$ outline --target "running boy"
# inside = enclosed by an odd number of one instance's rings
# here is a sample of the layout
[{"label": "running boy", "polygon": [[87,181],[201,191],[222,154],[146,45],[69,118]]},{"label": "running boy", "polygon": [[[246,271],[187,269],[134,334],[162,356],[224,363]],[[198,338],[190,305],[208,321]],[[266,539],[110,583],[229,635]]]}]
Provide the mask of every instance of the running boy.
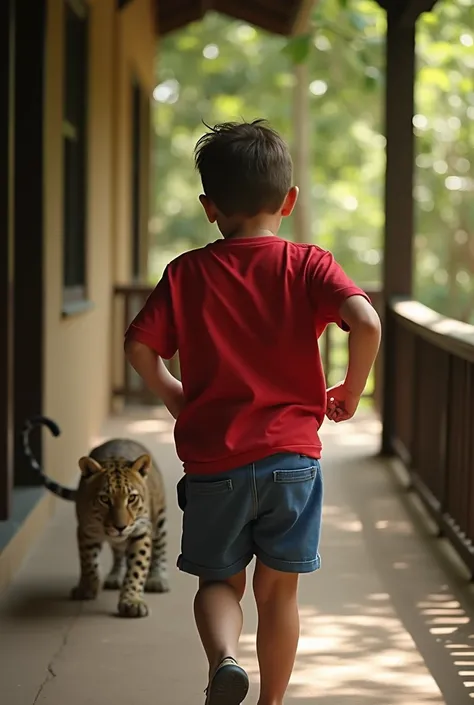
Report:
[{"label": "running boy", "polygon": [[[297,587],[299,574],[318,570],[322,500],[321,447],[318,432],[325,415],[337,422],[353,417],[380,344],[380,321],[364,293],[346,275],[330,253],[314,245],[291,243],[277,236],[282,218],[291,214],[299,192],[292,184],[292,164],[288,148],[278,135],[261,120],[250,123],[217,125],[198,141],[195,157],[205,193],[199,198],[210,223],[216,223],[224,238],[182,255],[169,264],[160,282],[126,333],[125,352],[130,363],[176,419],[175,433],[176,449],[186,472],[182,543],[178,565],[181,570],[200,577],[194,605],[196,623],[210,665],[206,705],[240,705],[248,691],[248,676],[235,660],[242,623],[241,599],[245,590],[247,564],[256,556],[253,586],[258,612],[257,648],[260,671],[260,705],[282,705],[294,663],[299,634]],[[345,381],[326,392],[317,338],[332,321],[349,332],[349,362]],[[169,374],[162,359],[170,359],[179,350],[182,384]]]}]

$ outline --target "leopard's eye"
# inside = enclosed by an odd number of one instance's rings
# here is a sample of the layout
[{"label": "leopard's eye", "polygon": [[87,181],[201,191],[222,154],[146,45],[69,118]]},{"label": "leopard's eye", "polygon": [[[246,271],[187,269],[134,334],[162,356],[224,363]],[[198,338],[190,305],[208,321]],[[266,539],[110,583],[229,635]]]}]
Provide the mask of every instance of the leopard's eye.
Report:
[{"label": "leopard's eye", "polygon": [[110,498],[107,494],[103,493],[102,493],[100,494],[99,494],[98,498],[101,503],[108,506],[109,504],[110,506],[111,502]]},{"label": "leopard's eye", "polygon": [[128,499],[128,503],[131,504],[135,503],[138,499],[139,496],[138,493],[133,493],[131,494],[130,494]]}]

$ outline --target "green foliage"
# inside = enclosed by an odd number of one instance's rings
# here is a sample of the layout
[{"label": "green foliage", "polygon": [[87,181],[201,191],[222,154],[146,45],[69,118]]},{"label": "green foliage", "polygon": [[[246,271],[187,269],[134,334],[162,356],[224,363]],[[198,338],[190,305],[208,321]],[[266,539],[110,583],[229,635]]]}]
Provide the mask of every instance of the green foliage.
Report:
[{"label": "green foliage", "polygon": [[414,120],[416,139],[416,203],[415,284],[417,297],[432,308],[456,318],[474,323],[474,77],[474,8],[470,0],[445,0],[436,5],[433,12],[422,17],[420,21],[417,36],[418,79],[416,89],[416,114]]},{"label": "green foliage", "polygon": [[[307,238],[331,249],[352,275],[360,281],[377,281],[379,277],[384,163],[384,140],[382,136],[383,78],[385,16],[372,0],[353,0],[345,7],[341,0],[320,0],[317,4],[311,33],[288,40],[259,31],[248,25],[210,12],[204,20],[168,37],[161,43],[157,57],[158,85],[156,92],[155,128],[156,134],[155,150],[156,182],[152,228],[155,246],[152,255],[152,275],[155,279],[172,254],[203,244],[218,235],[206,221],[197,199],[200,192],[199,180],[193,168],[193,147],[204,130],[203,120],[209,124],[234,119],[264,117],[293,144],[292,109],[295,63],[308,62],[310,108],[313,227]],[[290,218],[283,225],[282,236],[292,238]]]},{"label": "green foliage", "polygon": [[[312,228],[306,239],[331,249],[348,272],[359,282],[378,282],[380,274],[385,156],[383,121],[385,14],[372,0],[318,0],[309,34],[288,40],[265,33],[243,23],[213,13],[162,41],[157,56],[158,85],[156,90],[154,163],[156,172],[151,229],[154,237],[151,264],[153,280],[160,275],[165,263],[178,252],[204,244],[218,235],[205,219],[198,201],[201,186],[193,167],[193,147],[205,129],[202,123],[264,117],[293,144],[292,109],[295,65],[304,61],[308,64],[310,101]],[[418,71],[416,91],[416,226],[415,279],[417,296],[430,307],[466,320],[474,319],[474,206],[473,189],[474,137],[474,11],[471,0],[439,0],[433,11],[420,19],[417,34]],[[282,227],[282,235],[291,239],[291,218]]]},{"label": "green foliage", "polygon": [[297,35],[289,40],[283,51],[288,55],[294,64],[299,64],[306,61],[310,53],[312,41],[312,33],[307,33],[305,34]]}]

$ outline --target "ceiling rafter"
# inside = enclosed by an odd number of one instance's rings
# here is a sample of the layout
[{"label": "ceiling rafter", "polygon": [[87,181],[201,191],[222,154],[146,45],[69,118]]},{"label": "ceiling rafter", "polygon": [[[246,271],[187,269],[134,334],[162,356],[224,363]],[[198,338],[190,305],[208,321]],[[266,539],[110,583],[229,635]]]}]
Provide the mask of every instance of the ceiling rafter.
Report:
[{"label": "ceiling rafter", "polygon": [[270,32],[287,36],[292,34],[302,11],[308,12],[308,8],[313,4],[314,0],[253,0],[157,0],[157,13],[158,31],[160,35],[164,35],[180,28],[191,22],[201,19],[207,11],[214,10],[249,23],[253,24]]}]

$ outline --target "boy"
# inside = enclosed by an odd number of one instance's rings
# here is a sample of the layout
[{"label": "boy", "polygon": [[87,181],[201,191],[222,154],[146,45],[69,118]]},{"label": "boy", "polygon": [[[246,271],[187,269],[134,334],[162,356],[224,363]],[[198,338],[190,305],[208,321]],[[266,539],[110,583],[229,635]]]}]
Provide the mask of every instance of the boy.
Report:
[{"label": "boy", "polygon": [[[260,671],[260,705],[282,705],[293,667],[299,635],[297,596],[298,575],[318,569],[322,495],[319,430],[325,415],[337,422],[353,417],[380,345],[380,321],[364,293],[347,277],[330,253],[315,246],[291,243],[277,236],[282,218],[291,215],[299,192],[292,184],[292,164],[287,145],[262,120],[249,123],[230,123],[214,127],[198,141],[195,157],[205,193],[199,197],[210,224],[216,222],[224,238],[173,260],[145,305],[127,331],[125,347],[128,360],[152,391],[161,398],[176,420],[175,442],[186,473],[182,544],[178,568],[200,578],[194,605],[196,624],[210,665],[206,705],[240,705],[248,691],[248,676],[235,660],[242,623],[241,601],[245,588],[247,564],[256,556],[253,587],[258,613],[257,649]],[[326,392],[317,340],[331,321],[349,331],[349,363],[345,381]],[[182,384],[169,374],[162,359],[170,359],[179,349]]]}]

